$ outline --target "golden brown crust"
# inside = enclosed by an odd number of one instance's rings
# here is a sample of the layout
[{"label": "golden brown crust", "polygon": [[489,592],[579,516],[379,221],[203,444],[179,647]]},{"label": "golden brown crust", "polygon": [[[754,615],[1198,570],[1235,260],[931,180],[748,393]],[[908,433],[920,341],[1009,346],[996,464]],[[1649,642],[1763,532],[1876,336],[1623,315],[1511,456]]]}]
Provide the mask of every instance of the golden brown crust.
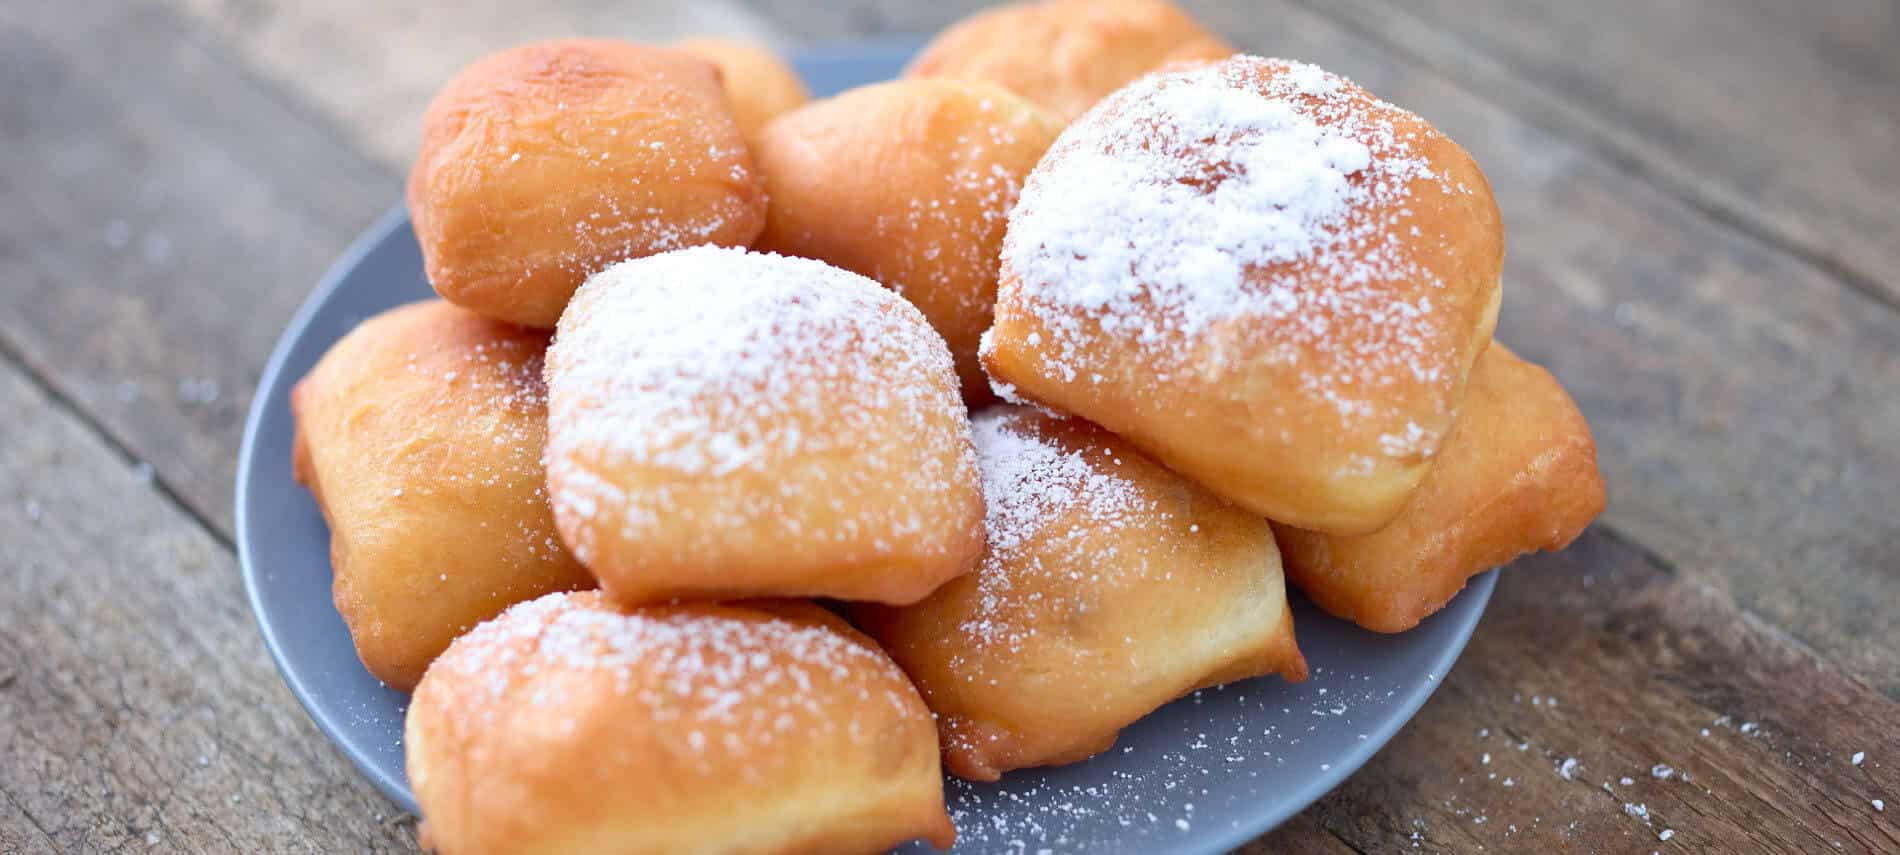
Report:
[{"label": "golden brown crust", "polygon": [[982,505],[969,431],[948,350],[916,309],[872,280],[811,260],[707,247],[625,262],[589,280],[563,319],[549,358],[550,408],[549,485],[560,535],[616,599],[626,603],[755,596],[818,596],[900,603],[916,601],[943,582],[970,569],[982,548]]},{"label": "golden brown crust", "polygon": [[756,602],[623,608],[596,592],[552,595],[521,605],[462,638],[428,671],[409,708],[405,731],[408,771],[432,843],[442,855],[719,852],[737,855],[874,852],[919,836],[947,849],[955,835],[944,807],[936,739],[929,712],[899,669],[872,644],[831,613],[808,602]]},{"label": "golden brown crust", "polygon": [[741,130],[750,145],[755,147],[761,131],[773,118],[802,106],[811,99],[810,92],[796,72],[777,55],[763,46],[749,42],[716,38],[693,38],[674,43],[672,47],[711,62],[720,72],[724,89]]},{"label": "golden brown crust", "polygon": [[937,715],[948,769],[962,777],[991,781],[1010,769],[1078,761],[1111,747],[1120,728],[1196,688],[1271,673],[1304,680],[1307,668],[1296,644],[1275,542],[1266,522],[1175,475],[1109,433],[1078,419],[1057,419],[1023,407],[1001,407],[978,415],[976,436],[985,479],[989,547],[980,568],[910,607],[855,606],[854,615],[912,677]]},{"label": "golden brown crust", "polygon": [[1053,119],[1032,104],[988,83],[946,80],[905,80],[864,87],[802,108],[771,123],[756,150],[770,197],[767,225],[757,244],[761,249],[819,259],[877,280],[915,303],[950,346],[966,400],[979,403],[992,397],[976,356],[978,340],[991,323],[1000,248],[1008,216],[1023,181],[1059,130]]},{"label": "golden brown crust", "polygon": [[991,81],[1044,107],[1064,123],[1072,121],[1105,96],[1143,74],[1175,59],[1224,57],[1234,51],[1179,8],[1163,0],[1042,0],[1004,6],[975,14],[944,31],[917,55],[905,72],[905,77],[940,77]]},{"label": "golden brown crust", "polygon": [[1574,403],[1548,371],[1522,360],[1495,341],[1479,358],[1457,424],[1433,470],[1399,516],[1383,530],[1362,536],[1333,536],[1275,525],[1289,577],[1325,610],[1378,632],[1402,632],[1444,606],[1471,577],[1536,549],[1555,551],[1569,545],[1603,509],[1606,498],[1588,425]]},{"label": "golden brown crust", "polygon": [[541,458],[546,437],[546,404],[541,369],[547,334],[497,322],[435,299],[394,309],[366,321],[334,346],[291,393],[296,432],[292,464],[296,479],[310,488],[330,526],[335,601],[367,670],[386,683],[406,691],[455,636],[513,604],[552,591],[589,587],[593,581],[558,542],[543,485]]},{"label": "golden brown crust", "polygon": [[[1376,531],[1403,508],[1452,424],[1471,363],[1495,327],[1503,246],[1502,221],[1483,173],[1463,150],[1425,121],[1311,66],[1239,56],[1214,65],[1144,78],[1068,129],[1030,177],[1006,238],[996,317],[983,363],[991,374],[1034,400],[1099,423],[1223,496],[1263,515],[1308,528],[1345,533]],[[1203,289],[1194,275],[1220,265],[1188,265],[1210,232],[1232,222],[1226,211],[1206,230],[1168,219],[1190,205],[1233,205],[1229,190],[1244,163],[1227,159],[1257,139],[1252,113],[1291,109],[1322,140],[1362,159],[1359,168],[1305,164],[1302,178],[1342,181],[1343,206],[1318,191],[1289,196],[1321,224],[1292,217],[1291,230],[1309,239],[1255,247],[1263,262],[1224,254],[1224,244],[1204,242],[1239,271],[1230,287]],[[1141,209],[1154,215],[1126,240],[1137,265],[1174,251],[1182,281],[1138,283],[1145,291],[1099,307],[1099,265],[1047,247],[1089,214],[1074,209],[1080,183],[1104,182],[1096,165],[1105,151],[1123,164],[1164,160],[1187,176],[1178,185],[1223,191]],[[1228,122],[1241,129],[1215,145],[1201,142]],[[1299,156],[1283,142],[1265,144],[1270,157]],[[1173,104],[1198,108],[1217,101],[1223,106],[1186,117]],[[1274,191],[1255,181],[1245,191],[1272,202]],[[1276,210],[1264,203],[1243,213],[1271,218]],[[1170,123],[1164,142],[1151,142],[1157,122]],[[1205,317],[1198,329],[1182,318]],[[1298,134],[1269,124],[1269,133]]]},{"label": "golden brown crust", "polygon": [[743,246],[756,236],[764,221],[763,187],[713,65],[688,53],[608,40],[575,39],[531,44],[488,55],[462,70],[440,90],[425,114],[421,144],[408,182],[408,204],[431,284],[446,299],[498,319],[552,328],[570,296],[589,274],[619,260],[702,243]]}]

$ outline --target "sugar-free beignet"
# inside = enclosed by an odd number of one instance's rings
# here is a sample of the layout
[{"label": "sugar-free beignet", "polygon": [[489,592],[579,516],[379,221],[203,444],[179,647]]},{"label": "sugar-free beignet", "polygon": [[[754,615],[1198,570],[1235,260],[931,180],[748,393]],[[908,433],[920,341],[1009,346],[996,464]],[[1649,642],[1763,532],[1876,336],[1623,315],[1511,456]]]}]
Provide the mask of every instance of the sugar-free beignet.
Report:
[{"label": "sugar-free beignet", "polygon": [[1027,397],[1103,425],[1204,486],[1258,513],[1302,527],[1344,533],[1374,531],[1397,514],[1425,474],[1453,421],[1470,365],[1495,327],[1504,234],[1486,179],[1463,150],[1423,121],[1314,66],[1238,55],[1221,63],[1149,76],[1118,92],[1065,131],[1027,181],[1005,236],[996,319],[982,357],[991,375]]},{"label": "sugar-free beignet", "polygon": [[591,278],[563,318],[549,356],[550,416],[549,484],[560,535],[615,599],[634,604],[672,598],[797,595],[907,603],[971,568],[982,546],[982,504],[967,421],[946,347],[915,308],[869,279],[811,260],[704,247],[627,262]]},{"label": "sugar-free beignet", "polygon": [[1063,123],[1073,120],[1105,96],[1143,74],[1174,60],[1195,58],[1214,59],[1230,55],[1234,50],[1166,0],[1042,0],[1003,6],[977,13],[944,31],[920,52],[905,72],[905,76],[983,80],[996,83],[1048,109]]},{"label": "sugar-free beignet", "polygon": [[484,318],[433,299],[394,309],[366,321],[334,345],[291,393],[296,428],[293,464],[296,479],[311,489],[330,527],[335,601],[367,670],[390,686],[408,690],[454,637],[515,603],[551,591],[591,587],[592,580],[555,538],[541,462],[546,437],[546,401],[541,369],[548,335]]},{"label": "sugar-free beignet", "polygon": [[1272,673],[1302,681],[1307,669],[1296,644],[1277,550],[1267,523],[1175,475],[1109,433],[1080,420],[1054,418],[1025,407],[998,407],[975,417],[975,434],[987,505],[987,552],[978,569],[909,607],[858,606],[854,615],[911,676],[938,717],[947,768],[964,777],[991,781],[1009,769],[1078,761],[1111,747],[1118,731],[1156,708],[1197,688]]},{"label": "sugar-free beignet", "polygon": [[690,53],[609,40],[570,39],[525,45],[489,55],[460,71],[434,98],[424,117],[421,145],[409,178],[407,199],[429,280],[440,296],[486,315],[531,326],[553,327],[571,295],[589,274],[619,260],[705,243],[740,246],[753,240],[764,223],[763,186],[713,65]]},{"label": "sugar-free beignet", "polygon": [[763,46],[742,41],[714,38],[693,38],[674,43],[673,47],[707,60],[718,68],[732,110],[741,130],[749,144],[755,143],[766,124],[777,116],[797,108],[811,99],[809,91],[796,72],[775,54]]},{"label": "sugar-free beignet", "polygon": [[1434,468],[1399,517],[1377,533],[1358,536],[1332,536],[1276,525],[1288,576],[1325,610],[1376,631],[1401,633],[1444,606],[1471,577],[1534,550],[1564,549],[1604,508],[1605,494],[1588,425],[1572,400],[1548,371],[1520,359],[1495,341],[1478,359],[1458,422]]},{"label": "sugar-free beignet", "polygon": [[762,249],[819,259],[880,281],[917,305],[950,346],[967,401],[989,400],[991,391],[976,358],[978,340],[991,323],[1000,248],[1008,215],[1024,180],[1060,128],[1043,110],[991,84],[950,80],[904,80],[860,88],[785,115],[769,126],[755,153],[768,180],[768,223],[757,244]]},{"label": "sugar-free beignet", "polygon": [[897,666],[842,620],[810,602],[782,601],[624,608],[588,592],[551,595],[516,607],[458,640],[429,671],[408,710],[405,735],[408,774],[424,819],[421,836],[442,855],[569,853],[871,853],[919,836],[947,849],[955,837],[944,807],[938,752],[929,712]]}]

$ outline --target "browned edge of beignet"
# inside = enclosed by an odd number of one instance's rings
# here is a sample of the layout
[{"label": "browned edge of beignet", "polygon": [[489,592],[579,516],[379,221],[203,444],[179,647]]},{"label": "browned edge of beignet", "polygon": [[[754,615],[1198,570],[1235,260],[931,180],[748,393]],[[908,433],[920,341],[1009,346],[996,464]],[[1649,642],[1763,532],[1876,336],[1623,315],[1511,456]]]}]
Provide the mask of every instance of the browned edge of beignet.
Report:
[{"label": "browned edge of beignet", "polygon": [[1595,446],[1585,417],[1552,375],[1495,342],[1479,357],[1459,420],[1432,471],[1400,516],[1379,532],[1356,536],[1327,535],[1276,524],[1288,577],[1326,611],[1378,632],[1404,632],[1448,603],[1473,576],[1537,549],[1553,551],[1567,547],[1603,510],[1606,499]]},{"label": "browned edge of beignet", "polygon": [[805,601],[756,601],[623,607],[598,592],[552,595],[517,606],[458,640],[428,671],[410,706],[404,731],[408,768],[430,841],[445,855],[545,855],[598,852],[873,853],[919,836],[947,849],[956,838],[943,801],[943,781],[930,714],[902,673],[874,644],[827,610]]}]

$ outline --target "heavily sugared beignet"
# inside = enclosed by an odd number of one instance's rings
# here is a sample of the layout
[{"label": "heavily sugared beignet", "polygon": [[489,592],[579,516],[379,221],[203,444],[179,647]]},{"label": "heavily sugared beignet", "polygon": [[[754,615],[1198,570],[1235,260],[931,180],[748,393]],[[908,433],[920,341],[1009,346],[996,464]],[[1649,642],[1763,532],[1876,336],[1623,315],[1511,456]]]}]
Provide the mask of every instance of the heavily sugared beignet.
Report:
[{"label": "heavily sugared beignet", "polygon": [[1239,55],[1216,64],[1151,75],[1118,92],[1065,131],[1027,181],[1005,237],[995,324],[985,339],[984,365],[1005,389],[1103,425],[1208,488],[1260,514],[1303,527],[1339,533],[1374,531],[1396,515],[1426,473],[1453,422],[1471,364],[1495,327],[1503,244],[1500,215],[1484,176],[1463,149],[1418,117],[1378,100],[1350,82],[1310,65]]},{"label": "heavily sugared beignet", "polygon": [[916,308],[871,280],[812,260],[702,246],[620,264],[588,280],[563,318],[548,359],[550,414],[548,477],[558,531],[614,598],[631,605],[668,599],[792,595],[909,603],[972,567],[982,547],[982,503],[967,421],[947,348]]},{"label": "heavily sugared beignet", "polygon": [[1042,109],[991,84],[954,80],[904,80],[860,88],[789,113],[770,124],[755,152],[768,182],[768,220],[756,245],[761,249],[819,259],[880,281],[917,305],[950,346],[967,401],[986,401],[992,396],[976,355],[979,338],[991,323],[1000,248],[1007,219],[1023,181],[1060,129]]},{"label": "heavily sugared beignet", "polygon": [[1174,60],[1197,58],[1214,59],[1233,54],[1232,48],[1166,0],[1039,0],[982,11],[945,30],[920,52],[905,71],[905,76],[983,80],[993,82],[1048,109],[1062,124],[1074,120],[1105,96],[1143,74]]},{"label": "heavily sugared beignet", "polygon": [[699,244],[746,245],[758,234],[765,216],[763,186],[713,64],[690,53],[609,40],[570,39],[525,45],[490,55],[461,70],[437,95],[425,112],[420,149],[409,177],[407,200],[429,281],[440,296],[486,315],[531,326],[553,327],[571,295],[588,275],[616,261]]},{"label": "heavily sugared beignet", "polygon": [[1109,433],[1081,420],[1053,418],[1025,406],[985,410],[975,418],[975,434],[987,505],[987,551],[978,569],[909,607],[858,605],[853,614],[915,681],[937,717],[948,769],[966,778],[991,781],[1012,768],[1076,762],[1110,747],[1123,726],[1197,688],[1275,672],[1298,682],[1307,672],[1295,640],[1278,553],[1267,522],[1188,482]]},{"label": "heavily sugared beignet", "polygon": [[460,639],[429,669],[408,710],[405,732],[407,771],[424,820],[419,837],[442,855],[566,853],[728,853],[871,853],[920,836],[945,849],[956,836],[944,808],[940,764],[930,714],[901,671],[877,648],[829,611],[808,602],[789,601],[626,608],[588,592],[550,595],[515,607]]},{"label": "heavily sugared beignet", "polygon": [[558,542],[544,488],[542,461],[546,435],[546,400],[541,368],[548,334],[487,319],[436,299],[391,310],[364,322],[334,345],[290,394],[296,426],[293,461],[295,477],[312,491],[330,527],[335,601],[367,670],[399,690],[412,688],[432,660],[458,635],[515,603],[552,591],[590,587],[593,581]]},{"label": "heavily sugared beignet", "polygon": [[774,118],[801,106],[811,99],[809,91],[796,72],[774,53],[762,46],[742,41],[714,38],[694,38],[675,43],[673,47],[709,61],[720,70],[723,85],[735,117],[748,143],[755,145],[763,128]]},{"label": "heavily sugared beignet", "polygon": [[1403,632],[1444,606],[1472,577],[1530,551],[1563,549],[1605,508],[1605,492],[1589,427],[1573,401],[1549,372],[1516,356],[1494,341],[1477,360],[1457,423],[1434,468],[1395,521],[1374,534],[1355,536],[1328,535],[1275,525],[1289,578],[1325,610],[1377,632]]}]

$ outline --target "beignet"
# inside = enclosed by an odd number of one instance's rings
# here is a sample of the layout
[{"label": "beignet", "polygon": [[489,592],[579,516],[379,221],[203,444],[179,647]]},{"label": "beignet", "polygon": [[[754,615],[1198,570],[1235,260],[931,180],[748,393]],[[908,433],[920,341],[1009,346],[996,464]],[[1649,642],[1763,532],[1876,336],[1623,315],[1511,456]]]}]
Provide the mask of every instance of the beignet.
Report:
[{"label": "beignet", "polygon": [[1234,50],[1173,4],[1162,0],[1040,0],[1001,6],[976,13],[942,32],[918,54],[905,71],[905,76],[981,80],[995,83],[1049,110],[1063,124],[1073,120],[1105,96],[1142,75],[1173,60],[1226,57]]},{"label": "beignet", "polygon": [[454,637],[515,603],[552,591],[590,587],[593,581],[558,542],[544,488],[542,461],[546,435],[546,396],[541,370],[548,334],[494,321],[437,300],[401,306],[365,321],[334,345],[292,392],[295,478],[311,490],[330,528],[335,601],[366,669],[392,687],[408,690]]},{"label": "beignet", "polygon": [[877,280],[916,304],[950,347],[966,400],[978,402],[992,398],[977,358],[978,340],[991,323],[995,299],[998,258],[1008,214],[1024,180],[1060,128],[1038,107],[989,83],[947,80],[904,80],[864,87],[806,106],[771,123],[755,152],[768,181],[768,224],[756,243],[760,249],[819,259]]},{"label": "beignet", "polygon": [[812,260],[701,246],[620,264],[590,279],[563,317],[549,356],[550,418],[548,476],[557,530],[610,595],[624,603],[779,595],[910,603],[973,566],[982,546],[982,502],[968,425],[948,350],[915,307],[871,280]]},{"label": "beignet", "polygon": [[877,648],[833,614],[811,603],[791,601],[620,608],[596,592],[551,595],[516,607],[458,640],[426,674],[408,711],[405,732],[406,768],[425,822],[420,836],[442,855],[634,853],[875,853],[918,836],[946,849],[955,838],[942,797],[943,780],[930,714],[900,670]]},{"label": "beignet", "polygon": [[1012,768],[1076,762],[1110,748],[1121,728],[1196,688],[1272,673],[1298,682],[1307,668],[1297,647],[1277,550],[1268,523],[1172,473],[1107,432],[1078,419],[1058,419],[1025,407],[1002,406],[975,417],[975,434],[987,505],[987,552],[975,573],[950,582],[920,603],[905,607],[857,605],[853,614],[915,681],[938,720],[947,769],[966,778],[991,781]]},{"label": "beignet", "polygon": [[1289,577],[1321,608],[1377,632],[1402,632],[1442,607],[1475,575],[1537,549],[1556,551],[1570,544],[1605,507],[1605,493],[1589,428],[1575,404],[1548,371],[1522,360],[1494,341],[1478,359],[1459,419],[1436,465],[1399,517],[1379,532],[1355,537],[1322,534],[1275,525]]},{"label": "beignet", "polygon": [[1005,390],[1100,424],[1215,492],[1259,514],[1302,527],[1338,533],[1372,532],[1394,518],[1425,474],[1452,424],[1470,365],[1495,328],[1503,244],[1501,219],[1484,176],[1461,148],[1418,117],[1378,100],[1350,82],[1309,65],[1240,55],[1218,63],[1150,75],[1111,96],[1064,132],[1030,177],[1008,224],[995,320],[981,358]]},{"label": "beignet", "polygon": [[673,47],[711,62],[719,70],[724,90],[741,131],[757,158],[756,143],[763,128],[775,117],[800,107],[810,100],[810,92],[796,72],[777,55],[764,46],[744,41],[716,38],[693,38],[674,43]]},{"label": "beignet", "polygon": [[420,147],[408,181],[407,200],[429,281],[439,296],[491,317],[536,327],[553,327],[570,297],[587,276],[616,261],[704,243],[733,246],[748,244],[764,225],[764,188],[713,64],[690,53],[611,40],[571,39],[523,45],[486,56],[461,71],[442,88],[425,112]]}]

